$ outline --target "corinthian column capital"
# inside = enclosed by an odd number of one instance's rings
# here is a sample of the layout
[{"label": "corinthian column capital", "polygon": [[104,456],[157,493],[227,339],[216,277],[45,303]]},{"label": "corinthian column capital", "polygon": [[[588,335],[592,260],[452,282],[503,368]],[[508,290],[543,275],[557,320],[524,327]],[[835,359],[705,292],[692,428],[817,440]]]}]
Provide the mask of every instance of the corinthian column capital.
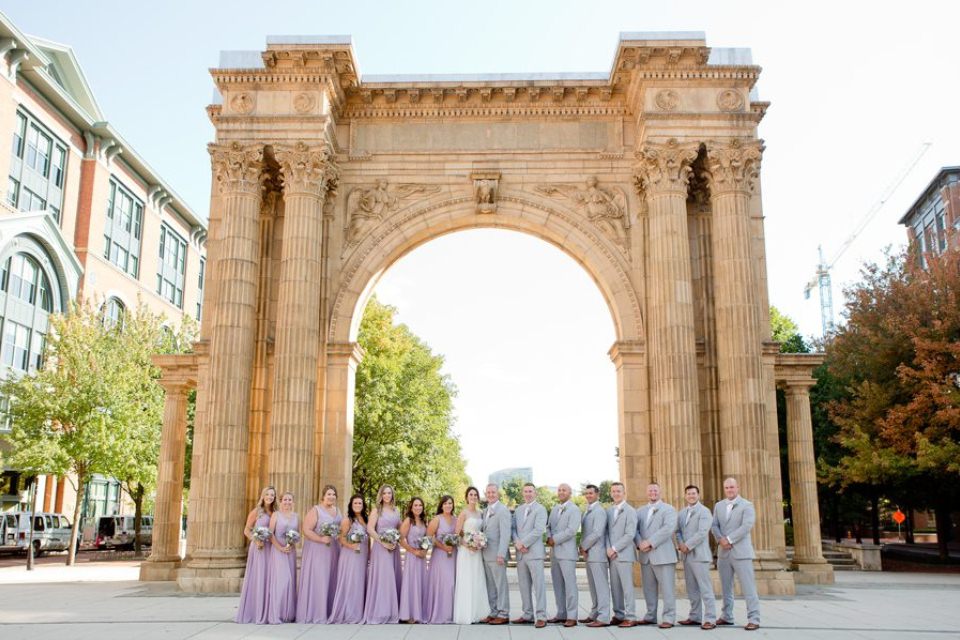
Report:
[{"label": "corinthian column capital", "polygon": [[643,191],[653,194],[664,192],[675,192],[686,193],[691,171],[691,164],[697,157],[699,150],[699,143],[681,143],[674,138],[665,143],[647,143],[637,154],[638,162],[636,172],[638,184]]},{"label": "corinthian column capital", "polygon": [[259,196],[262,183],[265,177],[263,159],[263,145],[244,145],[238,142],[233,142],[228,144],[220,144],[212,143],[208,145],[208,150],[211,156],[212,168],[219,190],[221,194],[236,193],[243,193]]},{"label": "corinthian column capital", "polygon": [[299,194],[323,196],[331,184],[336,181],[339,174],[338,168],[333,160],[329,145],[310,146],[301,141],[293,145],[277,145],[274,149],[274,154],[280,166],[280,172],[283,179],[283,189],[286,194]]},{"label": "corinthian column capital", "polygon": [[732,139],[728,141],[712,141],[707,143],[706,170],[703,175],[713,196],[734,192],[750,193],[757,187],[764,144],[761,140]]}]

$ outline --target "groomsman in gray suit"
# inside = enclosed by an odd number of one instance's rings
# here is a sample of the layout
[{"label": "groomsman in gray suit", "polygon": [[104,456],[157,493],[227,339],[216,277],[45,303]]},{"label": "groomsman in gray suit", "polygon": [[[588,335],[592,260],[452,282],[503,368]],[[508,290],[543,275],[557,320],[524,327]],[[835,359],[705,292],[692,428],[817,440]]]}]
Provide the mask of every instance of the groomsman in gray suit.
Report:
[{"label": "groomsman in gray suit", "polygon": [[693,484],[685,487],[685,500],[687,504],[678,514],[677,541],[683,562],[685,583],[690,604],[690,611],[688,617],[678,623],[685,626],[700,625],[703,630],[715,629],[716,623],[716,606],[710,570],[712,554],[709,544],[709,534],[712,524],[712,515],[709,509],[700,502],[699,488]]},{"label": "groomsman in gray suit", "polygon": [[606,552],[609,547],[607,535],[607,515],[599,501],[599,487],[589,484],[584,487],[583,494],[588,504],[587,510],[582,519],[582,531],[580,551],[586,560],[588,583],[592,603],[588,617],[579,621],[592,628],[609,626],[610,620],[610,604],[609,567]]},{"label": "groomsman in gray suit", "polygon": [[506,624],[509,619],[509,590],[506,569],[511,531],[511,515],[508,508],[499,501],[499,487],[495,484],[490,484],[486,487],[485,494],[488,504],[483,516],[482,529],[487,539],[487,545],[482,552],[490,611],[490,614],[480,622],[496,625]]},{"label": "groomsman in gray suit", "polygon": [[648,503],[637,511],[637,527],[635,541],[641,566],[642,585],[646,607],[646,612],[639,625],[657,625],[658,591],[662,596],[664,605],[662,619],[658,628],[665,629],[672,628],[676,622],[675,579],[676,564],[678,559],[673,539],[677,526],[677,513],[674,507],[660,499],[660,486],[656,483],[650,483],[647,488]]},{"label": "groomsman in gray suit", "polygon": [[514,514],[515,531],[514,536],[514,543],[517,559],[518,580],[522,603],[522,617],[512,620],[513,624],[527,624],[535,622],[536,629],[546,627],[546,599],[544,565],[545,551],[543,539],[547,523],[547,513],[545,508],[536,501],[536,487],[531,483],[526,483],[522,489],[524,503],[516,508]]},{"label": "groomsman in gray suit", "polygon": [[576,626],[579,602],[576,575],[576,564],[578,557],[576,538],[581,522],[581,511],[571,500],[572,489],[568,484],[559,484],[557,491],[558,504],[554,506],[548,519],[547,530],[547,545],[552,547],[551,574],[557,609],[556,616],[547,622],[552,623],[562,623],[566,627]]},{"label": "groomsman in gray suit", "polygon": [[626,501],[625,486],[618,481],[611,485],[610,492],[615,504],[608,508],[607,520],[608,544],[607,555],[609,562],[613,615],[610,624],[622,627],[632,627],[636,625],[635,600],[633,581],[633,564],[636,560],[634,539],[637,525],[637,513]]},{"label": "groomsman in gray suit", "polygon": [[715,621],[717,625],[733,625],[734,589],[734,576],[738,579],[746,602],[748,623],[744,629],[751,631],[759,628],[759,599],[755,582],[753,565],[754,551],[751,538],[751,531],[755,523],[755,510],[753,504],[740,496],[738,480],[731,477],[724,480],[723,488],[726,499],[717,503],[713,515],[712,531],[718,543],[718,556],[717,565],[720,576],[723,595],[722,617]]}]

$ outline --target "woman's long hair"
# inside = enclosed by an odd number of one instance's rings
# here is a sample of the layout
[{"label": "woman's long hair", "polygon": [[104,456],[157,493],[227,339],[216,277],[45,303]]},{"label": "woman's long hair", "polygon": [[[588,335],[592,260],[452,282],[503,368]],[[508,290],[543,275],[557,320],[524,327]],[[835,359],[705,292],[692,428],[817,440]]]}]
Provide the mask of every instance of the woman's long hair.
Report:
[{"label": "woman's long hair", "polygon": [[376,498],[376,504],[378,511],[383,511],[383,494],[385,490],[390,489],[392,496],[392,500],[391,505],[394,509],[400,511],[397,507],[397,497],[395,489],[386,483],[379,488]]},{"label": "woman's long hair", "polygon": [[351,522],[357,522],[357,515],[354,511],[352,505],[355,499],[360,499],[363,506],[359,515],[365,524],[368,521],[367,506],[366,502],[363,496],[355,493],[349,500],[347,504],[347,516]]},{"label": "woman's long hair", "polygon": [[425,519],[426,513],[424,501],[419,497],[414,496],[409,502],[405,516],[410,519],[411,525],[416,524],[417,518],[413,511],[413,507],[415,502],[419,501],[422,507],[422,511],[419,517],[421,525],[426,523]]},{"label": "woman's long hair", "polygon": [[[260,498],[257,504],[257,508],[258,512],[272,515],[276,511],[276,507],[278,500],[276,489],[271,485],[263,488],[260,495]],[[273,491],[274,495],[274,500],[268,505],[265,504],[264,499],[264,494],[268,491]]]},{"label": "woman's long hair", "polygon": [[453,508],[451,511],[451,516],[455,508],[455,503],[453,497],[450,495],[446,494],[440,497],[437,509],[436,515],[441,515],[443,512],[443,505],[448,501],[452,502]]}]

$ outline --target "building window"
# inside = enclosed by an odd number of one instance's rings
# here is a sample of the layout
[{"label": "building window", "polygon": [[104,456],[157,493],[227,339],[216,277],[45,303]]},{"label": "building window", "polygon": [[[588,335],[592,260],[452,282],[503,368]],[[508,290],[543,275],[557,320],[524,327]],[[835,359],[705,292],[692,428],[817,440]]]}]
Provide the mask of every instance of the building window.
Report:
[{"label": "building window", "polygon": [[2,340],[2,348],[0,348],[0,360],[4,364],[20,371],[27,371],[28,363],[28,350],[30,342],[30,329],[12,320],[5,319]]},{"label": "building window", "polygon": [[[11,429],[12,424],[9,412],[9,399],[5,396],[0,396],[0,433],[9,433]],[[2,479],[0,479],[0,494],[11,493],[3,490]]]},{"label": "building window", "polygon": [[27,212],[38,211],[45,211],[47,207],[47,202],[40,196],[29,189],[23,187],[20,192],[18,207],[21,211]]},{"label": "building window", "polygon": [[109,189],[107,213],[107,222],[105,228],[105,240],[104,257],[123,271],[136,278],[139,273],[139,261],[143,215],[143,203],[135,197],[115,179],[111,178]]},{"label": "building window", "polygon": [[8,187],[6,200],[9,205],[13,207],[17,207],[20,186],[19,181],[12,177],[8,177]]},{"label": "building window", "polygon": [[31,123],[29,129],[27,137],[26,154],[26,165],[33,169],[43,177],[47,177],[48,173],[52,143],[51,137],[46,134],[35,124]]},{"label": "building window", "polygon": [[123,319],[126,309],[124,304],[117,297],[110,297],[104,305],[103,316],[104,325],[111,328],[117,326],[122,327],[123,323]]},{"label": "building window", "polygon": [[198,286],[198,300],[196,306],[196,318],[198,322],[201,321],[202,315],[203,294],[205,275],[205,258],[201,257],[199,263]]},{"label": "building window", "polygon": [[65,167],[66,153],[66,149],[59,145],[54,148],[52,168],[50,179],[55,187],[62,188],[63,184]]},{"label": "building window", "polygon": [[183,309],[183,295],[185,272],[186,250],[186,242],[167,225],[163,224],[161,228],[159,251],[159,261],[157,279],[157,293],[179,308]]},{"label": "building window", "polygon": [[7,203],[23,211],[49,211],[59,224],[66,176],[68,147],[28,113],[19,109],[12,142],[10,170],[8,180]]},{"label": "building window", "polygon": [[17,118],[17,123],[15,127],[12,148],[12,152],[15,157],[22,158],[27,125],[27,119],[25,115],[19,112],[16,114]]},{"label": "building window", "polygon": [[49,313],[53,311],[53,297],[49,278],[36,260],[32,257],[21,252],[7,259],[0,272],[0,285],[4,292],[29,304],[37,306],[43,311]]}]

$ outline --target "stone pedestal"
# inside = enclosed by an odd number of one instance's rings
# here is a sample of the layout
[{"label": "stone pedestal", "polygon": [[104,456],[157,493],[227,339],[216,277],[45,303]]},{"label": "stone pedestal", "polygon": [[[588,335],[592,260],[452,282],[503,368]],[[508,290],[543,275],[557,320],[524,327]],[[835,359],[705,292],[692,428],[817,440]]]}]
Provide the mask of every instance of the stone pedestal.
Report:
[{"label": "stone pedestal", "polygon": [[355,343],[337,344],[328,344],[327,351],[326,394],[324,430],[320,445],[321,455],[319,486],[331,484],[337,487],[339,495],[349,497],[352,492],[352,469],[353,415],[356,369],[363,357],[363,350]]},{"label": "stone pedestal", "polygon": [[652,477],[652,462],[648,374],[644,344],[637,342],[616,342],[608,352],[617,372],[619,429],[620,479],[634,502],[645,497],[644,486]]}]

